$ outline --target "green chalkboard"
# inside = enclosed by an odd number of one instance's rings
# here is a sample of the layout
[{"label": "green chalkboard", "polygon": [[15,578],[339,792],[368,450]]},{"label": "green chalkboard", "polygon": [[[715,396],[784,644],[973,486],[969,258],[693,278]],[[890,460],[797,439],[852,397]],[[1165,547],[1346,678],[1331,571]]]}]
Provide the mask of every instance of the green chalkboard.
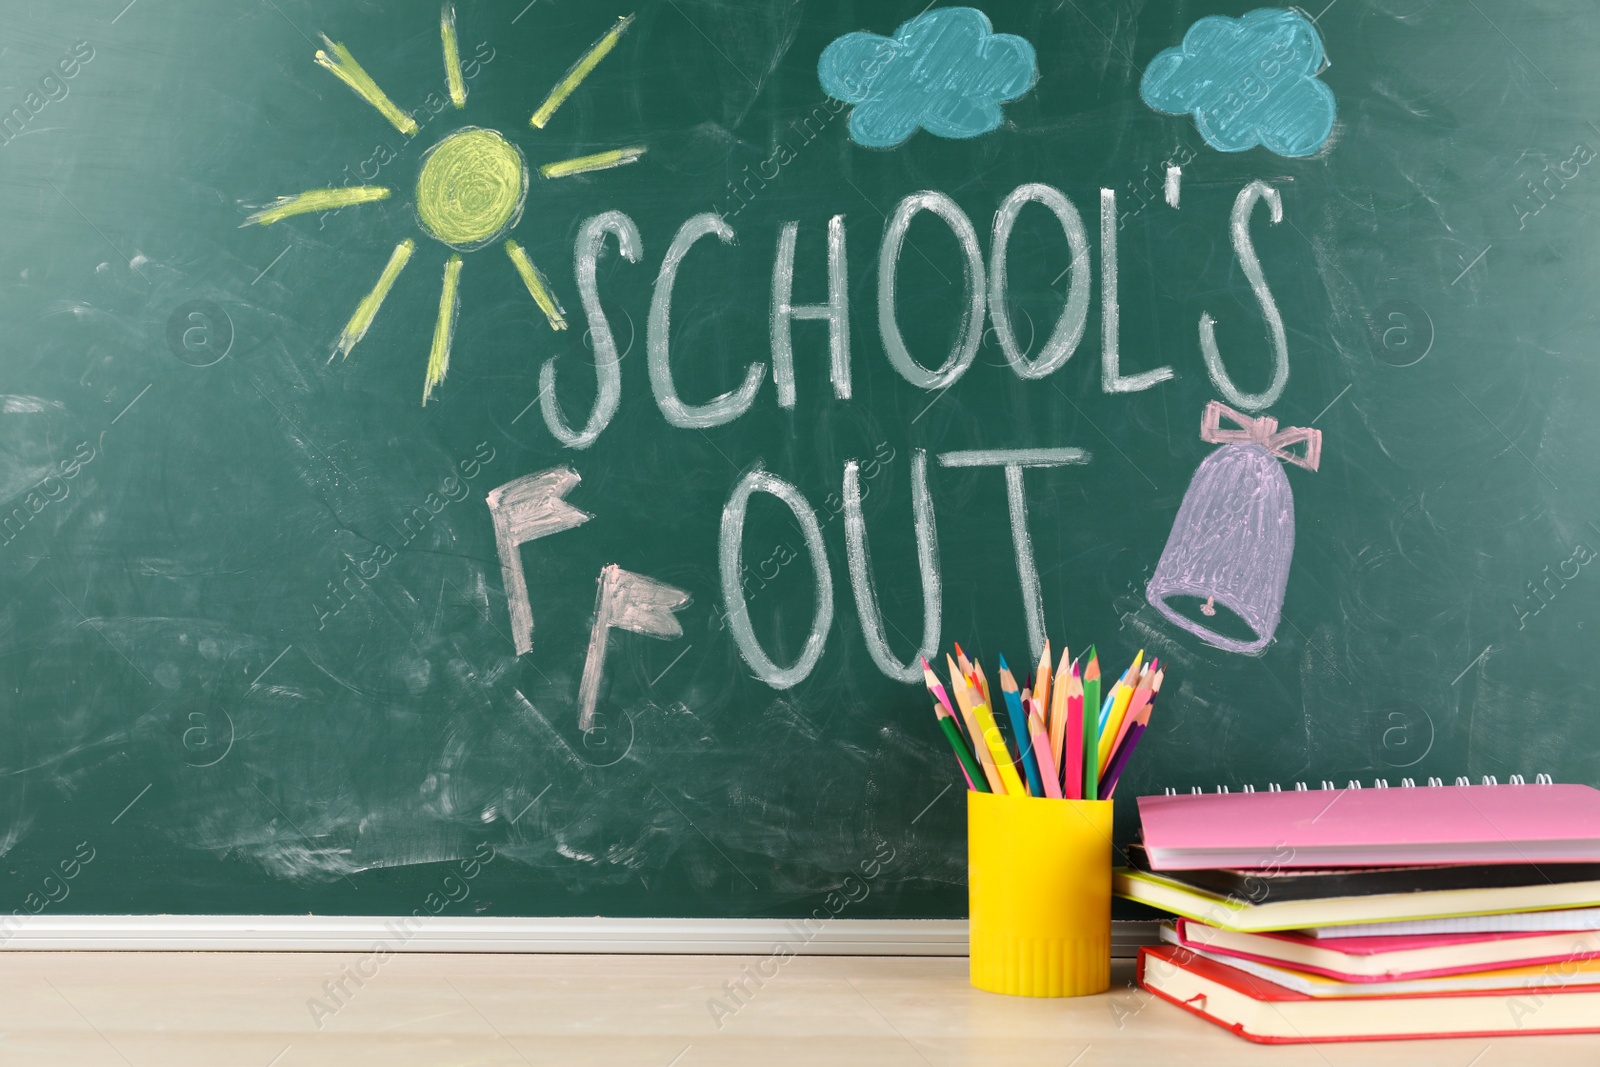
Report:
[{"label": "green chalkboard", "polygon": [[[1132,797],[1170,787],[1470,776],[1600,779],[1594,656],[1600,377],[1597,23],[1580,0],[1341,0],[1319,13],[1250,15],[1243,4],[993,1],[978,18],[909,2],[567,4],[459,0],[455,107],[435,1],[4,3],[0,75],[0,856],[0,911],[387,914],[439,907],[484,915],[787,916],[810,913],[855,874],[847,915],[939,918],[965,912],[961,783],[921,687],[900,677],[924,641],[1026,662],[1042,635],[1120,664],[1141,647],[1171,664],[1157,719],[1119,793],[1119,837],[1132,833]],[[364,202],[301,212],[308,190]]]}]

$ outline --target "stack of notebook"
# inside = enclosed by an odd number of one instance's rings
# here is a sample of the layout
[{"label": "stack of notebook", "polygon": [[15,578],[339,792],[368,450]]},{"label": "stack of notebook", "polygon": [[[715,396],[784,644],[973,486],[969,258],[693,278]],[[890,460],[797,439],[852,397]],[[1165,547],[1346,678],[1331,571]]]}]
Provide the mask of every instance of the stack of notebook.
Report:
[{"label": "stack of notebook", "polygon": [[1140,797],[1141,838],[1114,879],[1119,895],[1175,913],[1159,947],[1140,950],[1139,983],[1154,994],[1254,1041],[1291,1042],[1600,1031],[1600,792],[1588,786],[1540,784],[1331,789]]}]

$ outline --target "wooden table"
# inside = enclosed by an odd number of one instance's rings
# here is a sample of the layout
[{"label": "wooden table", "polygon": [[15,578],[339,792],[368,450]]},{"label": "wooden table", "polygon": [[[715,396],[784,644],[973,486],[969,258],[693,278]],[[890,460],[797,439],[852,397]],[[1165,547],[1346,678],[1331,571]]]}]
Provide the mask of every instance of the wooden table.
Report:
[{"label": "wooden table", "polygon": [[7,953],[0,957],[0,1062],[9,1067],[185,1067],[248,1067],[604,1064],[608,1067],[785,1067],[943,1067],[949,1065],[1084,1067],[1107,1064],[1239,1067],[1265,1063],[1319,1067],[1486,1067],[1592,1065],[1600,1059],[1600,1041],[1591,1036],[1272,1047],[1249,1044],[1131,987],[1132,962],[1117,961],[1111,993],[1077,1000],[1028,1000],[985,994],[969,988],[964,959],[856,957],[608,956],[413,954],[380,959],[362,954],[282,953]]}]

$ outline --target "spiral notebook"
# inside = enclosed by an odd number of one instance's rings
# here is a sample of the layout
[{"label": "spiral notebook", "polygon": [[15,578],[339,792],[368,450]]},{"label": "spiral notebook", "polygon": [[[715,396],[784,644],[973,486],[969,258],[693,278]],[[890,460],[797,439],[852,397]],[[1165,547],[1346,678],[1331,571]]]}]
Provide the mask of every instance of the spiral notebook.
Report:
[{"label": "spiral notebook", "polygon": [[1437,778],[1421,788],[1408,778],[1396,789],[1381,783],[1365,789],[1356,781],[1341,789],[1326,781],[1321,789],[1269,787],[1268,791],[1175,794],[1138,798],[1144,845],[1153,871],[1175,871],[1222,867],[1277,870],[1316,867],[1377,867],[1397,865],[1600,862],[1600,791],[1586,785],[1556,784],[1543,774],[1530,786],[1517,775],[1505,786],[1486,778],[1483,784],[1444,785]]}]

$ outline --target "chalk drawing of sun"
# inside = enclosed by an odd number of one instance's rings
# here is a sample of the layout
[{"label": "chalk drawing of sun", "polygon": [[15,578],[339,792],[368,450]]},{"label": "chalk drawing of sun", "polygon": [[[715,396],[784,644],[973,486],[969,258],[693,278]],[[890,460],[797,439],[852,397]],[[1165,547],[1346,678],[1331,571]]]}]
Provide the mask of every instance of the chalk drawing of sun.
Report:
[{"label": "chalk drawing of sun", "polygon": [[[453,250],[445,263],[439,310],[425,375],[423,405],[447,374],[458,309],[463,256],[504,238],[504,251],[554,331],[567,328],[564,312],[542,275],[520,244],[507,236],[519,222],[530,185],[530,168],[521,150],[498,131],[468,125],[449,134],[425,152],[415,190],[416,216],[422,231]],[[339,78],[408,138],[419,131],[415,119],[394,104],[344,45],[323,37],[326,48],[316,52],[315,61]],[[383,186],[349,186],[314,190],[281,198],[249,217],[246,224],[268,225],[296,215],[333,210],[388,199],[394,191]],[[346,357],[362,339],[416,249],[415,240],[400,241],[371,291],[357,306],[329,358]],[[550,91],[529,121],[532,128],[543,129],[557,109],[613,48],[634,20],[632,14],[623,17],[584,53]],[[537,169],[542,179],[556,179],[634,163],[646,148],[633,146],[543,164]],[[456,36],[454,5],[446,3],[441,12],[441,35],[448,90],[455,109],[465,108],[467,94]]]}]

